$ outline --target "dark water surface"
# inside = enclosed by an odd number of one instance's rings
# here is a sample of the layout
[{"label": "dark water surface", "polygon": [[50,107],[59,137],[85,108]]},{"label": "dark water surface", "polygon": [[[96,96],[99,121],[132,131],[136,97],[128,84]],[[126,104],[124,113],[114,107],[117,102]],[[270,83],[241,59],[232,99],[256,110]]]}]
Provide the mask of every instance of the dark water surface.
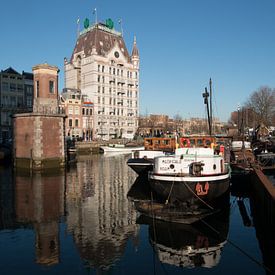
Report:
[{"label": "dark water surface", "polygon": [[[13,171],[7,167],[0,167],[0,274],[164,274],[271,274],[275,259],[274,242],[274,221],[269,228],[264,226],[263,211],[253,204],[253,200],[247,197],[240,200],[235,196],[230,195],[230,207],[193,225],[179,225],[152,220],[139,215],[135,209],[133,201],[127,198],[127,193],[134,183],[146,188],[146,181],[138,183],[136,174],[127,167],[126,162],[129,156],[108,156],[98,155],[80,161],[66,171],[30,175]],[[141,192],[137,196],[144,196]]]}]

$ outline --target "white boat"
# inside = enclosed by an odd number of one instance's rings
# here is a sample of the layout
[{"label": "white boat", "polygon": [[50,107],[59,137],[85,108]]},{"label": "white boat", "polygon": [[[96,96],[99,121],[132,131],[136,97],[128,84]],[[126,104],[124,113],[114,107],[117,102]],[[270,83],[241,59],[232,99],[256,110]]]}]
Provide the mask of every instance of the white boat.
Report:
[{"label": "white boat", "polygon": [[163,156],[173,153],[175,149],[175,138],[159,137],[152,137],[148,138],[144,138],[144,146],[143,150],[133,152],[131,158],[127,161],[127,165],[131,168],[139,175],[147,175],[148,171],[152,170],[154,162],[154,158],[156,157]]},{"label": "white boat", "polygon": [[112,153],[110,152],[116,153],[114,152],[128,154],[134,152],[132,151],[140,150],[144,150],[144,147],[142,146],[126,146],[122,144],[110,144],[107,146],[101,146],[100,149],[105,153]]},{"label": "white boat", "polygon": [[191,204],[201,204],[201,201],[209,202],[223,195],[229,189],[230,173],[229,165],[224,162],[224,157],[221,155],[216,155],[213,148],[180,148],[175,150],[175,155],[156,157],[154,160],[153,170],[148,175],[149,181],[152,188],[159,196],[166,200],[174,201],[187,202]]},{"label": "white boat", "polygon": [[132,157],[127,161],[127,165],[133,169],[138,175],[143,175],[147,173],[148,171],[152,170],[154,162],[154,158],[157,157],[161,156],[165,156],[166,153],[162,151],[148,150],[139,150],[141,151],[136,151],[132,153]]}]

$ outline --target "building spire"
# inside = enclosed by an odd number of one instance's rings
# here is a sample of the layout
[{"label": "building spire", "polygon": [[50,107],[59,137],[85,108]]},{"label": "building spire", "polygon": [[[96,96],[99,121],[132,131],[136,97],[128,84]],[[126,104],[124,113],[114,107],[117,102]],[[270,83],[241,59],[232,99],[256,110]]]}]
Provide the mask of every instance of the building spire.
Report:
[{"label": "building spire", "polygon": [[134,43],[132,51],[132,57],[139,57],[139,52],[137,46],[136,40],[136,36],[134,36]]}]

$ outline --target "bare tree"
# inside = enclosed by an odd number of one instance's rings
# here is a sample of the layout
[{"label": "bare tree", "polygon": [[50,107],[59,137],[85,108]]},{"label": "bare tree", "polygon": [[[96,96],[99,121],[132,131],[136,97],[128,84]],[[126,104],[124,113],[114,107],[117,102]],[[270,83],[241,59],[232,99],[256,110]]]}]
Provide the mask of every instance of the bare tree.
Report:
[{"label": "bare tree", "polygon": [[274,117],[275,109],[275,89],[269,88],[271,87],[264,86],[253,92],[246,103],[246,107],[250,108],[254,112],[257,125],[258,124],[263,123],[267,126],[271,125],[272,123],[272,118]]}]

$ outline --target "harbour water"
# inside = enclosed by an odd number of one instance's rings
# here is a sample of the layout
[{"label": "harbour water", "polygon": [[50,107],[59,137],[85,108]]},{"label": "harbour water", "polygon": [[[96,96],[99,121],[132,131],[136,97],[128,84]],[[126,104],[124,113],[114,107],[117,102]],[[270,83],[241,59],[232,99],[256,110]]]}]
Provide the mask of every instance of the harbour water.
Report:
[{"label": "harbour water", "polygon": [[[96,155],[89,158],[83,158],[63,171],[53,171],[42,174],[31,174],[13,170],[9,167],[0,167],[0,275],[9,274],[181,274],[271,274],[275,271],[273,260],[274,252],[274,221],[269,228],[264,227],[262,211],[246,193],[231,194],[228,198],[229,206],[200,222],[190,225],[183,225],[161,222],[143,217],[136,211],[133,200],[126,196],[134,183],[146,188],[146,179],[137,182],[137,176],[126,164],[129,155]],[[240,180],[239,185],[243,184]]]}]

